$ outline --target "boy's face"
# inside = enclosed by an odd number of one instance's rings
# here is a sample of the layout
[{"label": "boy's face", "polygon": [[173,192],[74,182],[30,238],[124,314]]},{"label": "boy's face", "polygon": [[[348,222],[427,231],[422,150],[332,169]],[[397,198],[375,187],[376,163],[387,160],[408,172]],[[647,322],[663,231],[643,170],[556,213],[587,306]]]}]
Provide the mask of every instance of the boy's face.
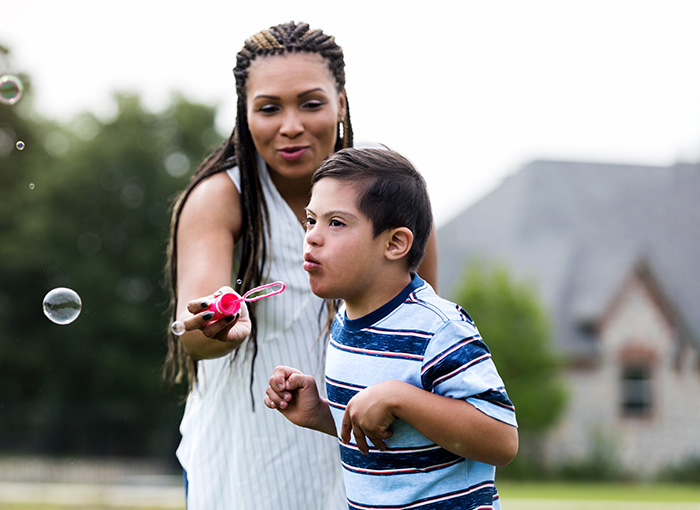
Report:
[{"label": "boy's face", "polygon": [[360,302],[373,292],[373,287],[381,282],[381,272],[386,242],[385,236],[381,234],[375,238],[371,221],[356,208],[358,194],[354,187],[346,182],[331,178],[323,178],[314,185],[306,216],[305,255],[304,269],[309,273],[311,290],[318,296],[327,299],[344,299],[347,303]]}]

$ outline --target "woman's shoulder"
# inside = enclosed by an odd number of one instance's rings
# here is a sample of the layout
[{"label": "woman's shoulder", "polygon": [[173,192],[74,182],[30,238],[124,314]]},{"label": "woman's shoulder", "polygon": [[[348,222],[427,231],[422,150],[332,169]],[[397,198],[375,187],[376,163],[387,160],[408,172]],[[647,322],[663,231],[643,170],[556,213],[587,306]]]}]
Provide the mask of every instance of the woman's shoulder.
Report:
[{"label": "woman's shoulder", "polygon": [[240,231],[241,215],[240,193],[232,180],[225,172],[219,172],[206,178],[196,185],[187,198],[182,211],[182,216],[188,216],[196,221],[222,221],[235,231]]},{"label": "woman's shoulder", "polygon": [[188,201],[193,199],[200,200],[211,205],[215,203],[225,204],[230,202],[239,203],[239,192],[232,179],[228,176],[226,172],[222,171],[207,177],[200,182],[191,192]]}]

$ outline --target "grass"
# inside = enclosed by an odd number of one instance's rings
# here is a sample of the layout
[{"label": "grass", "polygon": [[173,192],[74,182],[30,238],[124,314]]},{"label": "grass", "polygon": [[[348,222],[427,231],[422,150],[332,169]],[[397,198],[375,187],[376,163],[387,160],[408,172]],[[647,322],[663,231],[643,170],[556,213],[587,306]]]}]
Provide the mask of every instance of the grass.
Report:
[{"label": "grass", "polygon": [[648,484],[632,483],[628,484],[620,483],[577,483],[567,482],[557,483],[521,482],[499,481],[497,485],[500,494],[504,501],[511,499],[585,500],[592,501],[619,501],[632,502],[636,501],[653,502],[686,502],[697,503],[700,510],[700,484]]},{"label": "grass", "polygon": [[[639,484],[605,483],[527,482],[499,481],[498,486],[504,510],[550,510],[565,508],[569,510],[598,510],[603,507],[607,510],[643,510],[662,507],[667,510],[700,510],[700,484]],[[16,503],[0,501],[0,510],[164,510],[164,507],[124,505],[83,504]],[[185,510],[184,505],[180,508],[170,506],[169,510]]]},{"label": "grass", "polygon": [[[72,504],[68,505],[58,504],[42,504],[20,503],[4,503],[0,502],[0,510],[163,510],[163,507],[159,507],[112,506],[78,505]],[[184,506],[180,509],[169,509],[172,510],[185,510]]]}]

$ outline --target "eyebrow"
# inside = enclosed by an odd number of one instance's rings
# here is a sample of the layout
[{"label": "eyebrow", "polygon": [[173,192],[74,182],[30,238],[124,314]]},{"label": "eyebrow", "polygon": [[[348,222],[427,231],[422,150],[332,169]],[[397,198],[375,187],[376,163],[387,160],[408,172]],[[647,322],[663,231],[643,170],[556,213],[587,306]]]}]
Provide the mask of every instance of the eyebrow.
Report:
[{"label": "eyebrow", "polygon": [[312,89],[302,92],[298,94],[297,95],[298,98],[308,95],[315,92],[323,92],[325,95],[326,91],[322,87],[319,87]]},{"label": "eyebrow", "polygon": [[[357,219],[358,216],[350,212],[342,210],[333,210],[326,213],[321,217],[325,217],[340,216],[345,217],[351,219]],[[314,213],[311,209],[305,208],[306,213],[311,215],[318,218],[318,215]]]},{"label": "eyebrow", "polygon": [[[311,89],[300,93],[295,97],[300,98],[315,92],[323,92],[324,94],[328,94],[322,87],[318,87],[313,89]],[[254,99],[272,99],[277,100],[281,99],[280,96],[269,95],[265,94],[261,94],[254,97]]]}]

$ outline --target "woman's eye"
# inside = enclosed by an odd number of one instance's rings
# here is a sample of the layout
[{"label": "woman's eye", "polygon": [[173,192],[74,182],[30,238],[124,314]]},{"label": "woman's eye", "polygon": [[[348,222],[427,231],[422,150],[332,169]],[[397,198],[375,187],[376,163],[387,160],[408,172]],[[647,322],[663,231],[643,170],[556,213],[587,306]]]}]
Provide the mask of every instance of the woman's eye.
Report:
[{"label": "woman's eye", "polygon": [[305,102],[302,106],[306,109],[310,109],[313,110],[321,108],[325,103],[323,101],[317,100],[313,99],[315,100],[310,100]]},{"label": "woman's eye", "polygon": [[279,107],[275,105],[264,105],[259,108],[259,112],[266,114],[271,114],[277,112],[279,109]]},{"label": "woman's eye", "polygon": [[306,217],[303,222],[304,225],[307,230],[315,225],[315,219],[310,217]]},{"label": "woman's eye", "polygon": [[345,224],[341,221],[336,219],[334,219],[330,221],[330,226],[335,227],[340,227],[344,225]]}]

